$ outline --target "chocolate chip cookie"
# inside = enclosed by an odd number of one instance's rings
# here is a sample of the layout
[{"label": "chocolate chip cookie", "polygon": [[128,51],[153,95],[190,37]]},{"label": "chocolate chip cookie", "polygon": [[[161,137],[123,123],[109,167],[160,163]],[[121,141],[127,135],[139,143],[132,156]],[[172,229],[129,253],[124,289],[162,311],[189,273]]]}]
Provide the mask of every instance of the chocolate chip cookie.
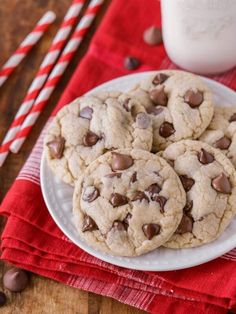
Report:
[{"label": "chocolate chip cookie", "polygon": [[79,234],[90,245],[102,251],[123,256],[133,256],[140,255],[155,249],[168,240],[176,229],[181,220],[183,212],[183,208],[186,201],[186,194],[177,175],[167,162],[162,158],[143,150],[131,149],[123,149],[105,153],[88,166],[83,176],[76,182],[73,200],[73,210],[75,219]]},{"label": "chocolate chip cookie", "polygon": [[187,199],[182,220],[175,233],[165,245],[171,248],[180,248],[195,247],[214,240],[221,235],[234,216],[236,211],[236,175],[234,167],[230,161],[220,150],[216,149],[205,143],[198,141],[185,140],[172,144],[161,155],[173,165],[174,169],[179,176],[187,195]]},{"label": "chocolate chip cookie", "polygon": [[205,132],[201,135],[200,140],[209,144],[216,148],[220,149],[231,161],[236,168],[236,108],[232,107],[216,107],[213,118],[209,126]]},{"label": "chocolate chip cookie", "polygon": [[152,146],[152,139],[153,135],[152,128],[152,122],[150,118],[146,113],[144,107],[131,97],[125,94],[113,92],[111,93],[103,93],[91,96],[85,96],[77,99],[70,104],[62,108],[57,114],[47,132],[44,146],[49,165],[56,175],[60,177],[63,181],[72,185],[77,178],[86,167],[94,160],[108,150],[112,150],[118,148],[138,148],[146,150],[150,150]]},{"label": "chocolate chip cookie", "polygon": [[138,84],[131,89],[130,93],[140,100],[143,105],[152,118],[154,131],[153,146],[153,152],[164,149],[171,143],[184,139],[196,139],[202,134],[209,124],[213,115],[212,93],[202,81],[196,76],[187,72],[170,70],[159,72]]}]

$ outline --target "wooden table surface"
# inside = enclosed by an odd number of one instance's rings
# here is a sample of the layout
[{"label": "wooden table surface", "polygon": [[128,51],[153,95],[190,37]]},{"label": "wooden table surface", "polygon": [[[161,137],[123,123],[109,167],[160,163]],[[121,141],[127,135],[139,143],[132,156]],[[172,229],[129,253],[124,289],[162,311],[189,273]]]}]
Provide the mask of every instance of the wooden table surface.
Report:
[{"label": "wooden table surface", "polygon": [[[66,11],[70,4],[71,0],[0,0],[0,67],[13,52],[21,41],[31,30],[39,18],[49,9],[53,10],[57,15],[57,20],[49,29],[44,37],[32,50],[29,56],[25,59],[6,83],[0,89],[0,140],[2,140],[5,133],[35,74]],[[120,303],[111,299],[69,287],[36,275],[32,275],[30,285],[26,290],[21,293],[11,293],[3,289],[2,284],[2,280],[0,280],[0,289],[5,291],[8,298],[7,305],[0,309],[1,313],[7,314],[11,313],[15,314],[61,313],[72,314],[101,313],[108,314],[113,313],[117,314],[134,313],[144,313],[129,306]],[[87,49],[92,36],[111,0],[106,0],[95,22],[86,37],[84,41],[52,96],[48,104],[29,137],[18,155],[10,155],[2,168],[0,168],[0,201],[1,201],[24,163],[32,148],[42,128],[68,82],[78,61],[83,57]],[[9,266],[1,262],[0,265],[0,275],[1,277]],[[4,224],[3,218],[0,218],[0,224],[2,229]]]}]

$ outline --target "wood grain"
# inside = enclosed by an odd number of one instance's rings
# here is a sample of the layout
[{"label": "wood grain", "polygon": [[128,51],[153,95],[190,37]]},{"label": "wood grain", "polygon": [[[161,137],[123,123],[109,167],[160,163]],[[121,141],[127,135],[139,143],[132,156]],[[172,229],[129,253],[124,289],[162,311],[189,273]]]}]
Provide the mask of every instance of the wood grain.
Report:
[{"label": "wood grain", "polygon": [[[27,58],[26,58],[0,90],[0,140],[2,140],[4,135],[36,72],[65,13],[70,4],[70,0],[14,0],[8,1],[4,0],[0,0],[0,67],[14,51],[23,38],[28,34],[35,24],[38,19],[49,9],[53,10],[57,15],[57,19],[40,42],[34,47]],[[0,278],[0,290],[4,290],[8,297],[7,305],[0,309],[0,312],[6,314],[39,314],[43,313],[90,314],[102,313],[106,314],[113,313],[120,314],[143,313],[143,312],[108,298],[71,288],[40,276],[32,275],[30,286],[23,293],[11,293],[3,289],[2,282],[2,278]],[[42,128],[68,82],[77,64],[86,51],[92,36],[111,0],[107,0],[81,46],[52,96],[48,104],[33,130],[18,155],[10,155],[2,168],[0,168],[0,201],[2,199],[11,185],[31,150]],[[1,277],[9,266],[1,262],[0,265],[0,275]],[[0,224],[2,229],[4,222],[1,217]]]}]

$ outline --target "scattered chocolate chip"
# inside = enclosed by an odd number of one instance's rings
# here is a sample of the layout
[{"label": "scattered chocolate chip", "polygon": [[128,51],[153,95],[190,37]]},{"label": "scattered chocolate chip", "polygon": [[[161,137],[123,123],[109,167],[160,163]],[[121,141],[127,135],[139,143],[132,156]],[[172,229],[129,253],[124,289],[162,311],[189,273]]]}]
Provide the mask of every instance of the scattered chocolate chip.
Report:
[{"label": "scattered chocolate chip", "polygon": [[151,26],[145,30],[143,34],[143,38],[144,42],[148,44],[149,45],[157,45],[161,43],[162,43],[162,34],[161,29],[155,26]]},{"label": "scattered chocolate chip", "polygon": [[149,116],[145,113],[143,112],[139,112],[141,113],[138,113],[136,117],[136,121],[138,128],[142,129],[146,129],[150,126],[151,122],[151,120]]},{"label": "scattered chocolate chip", "polygon": [[221,193],[228,194],[232,193],[231,192],[231,185],[229,180],[225,174],[223,173],[221,173],[221,174],[212,180],[212,185],[215,190]]},{"label": "scattered chocolate chip", "polygon": [[98,189],[96,187],[92,186],[89,186],[85,188],[82,198],[83,200],[89,202],[89,203],[92,202],[99,197],[100,193]]},{"label": "scattered chocolate chip", "polygon": [[3,281],[4,287],[8,289],[13,292],[20,292],[24,290],[28,284],[29,283],[29,279],[28,275],[24,270],[16,268],[12,268],[6,272],[3,277]]},{"label": "scattered chocolate chip", "polygon": [[79,116],[86,119],[90,120],[92,119],[93,109],[89,107],[84,107],[80,112]]},{"label": "scattered chocolate chip", "polygon": [[164,110],[162,107],[148,106],[150,107],[146,108],[146,112],[149,114],[158,115]]},{"label": "scattered chocolate chip", "polygon": [[185,175],[181,175],[179,176],[183,186],[186,192],[187,192],[191,189],[195,182],[192,178],[190,178]]},{"label": "scattered chocolate chip", "polygon": [[152,201],[154,197],[158,195],[158,194],[161,190],[160,186],[156,183],[155,183],[151,185],[145,190],[149,193],[149,194]]},{"label": "scattered chocolate chip", "polygon": [[140,62],[137,58],[130,56],[129,56],[125,58],[124,63],[124,67],[129,70],[134,70],[138,68],[140,64]]},{"label": "scattered chocolate chip", "polygon": [[144,224],[142,227],[142,229],[145,235],[148,239],[149,240],[151,240],[154,236],[159,234],[160,233],[160,229],[161,229],[160,225],[151,223],[149,224]]},{"label": "scattered chocolate chip", "polygon": [[183,234],[188,232],[192,232],[193,226],[193,219],[185,214],[184,213],[181,221],[175,233],[178,234]]},{"label": "scattered chocolate chip", "polygon": [[170,136],[175,133],[175,130],[173,124],[168,122],[163,122],[160,127],[159,130],[160,137],[161,136],[165,138],[169,137]]},{"label": "scattered chocolate chip", "polygon": [[150,98],[155,105],[162,106],[166,106],[168,101],[167,95],[166,94],[164,90],[164,86],[163,86],[159,88],[156,88],[150,91],[149,96],[150,94]]},{"label": "scattered chocolate chip", "polygon": [[145,200],[149,202],[149,198],[148,197],[144,192],[140,191],[136,191],[134,194],[133,199],[132,197],[132,201],[137,201],[138,199],[141,203],[142,200]]},{"label": "scattered chocolate chip", "polygon": [[170,77],[163,73],[158,73],[154,78],[152,82],[154,85],[158,85],[163,83]]},{"label": "scattered chocolate chip", "polygon": [[191,108],[195,108],[199,106],[200,106],[203,101],[203,93],[199,91],[195,91],[190,89],[190,90],[187,91],[184,96],[184,101],[189,104],[189,105]]},{"label": "scattered chocolate chip", "polygon": [[132,183],[136,182],[137,180],[137,172],[135,171],[132,175],[130,181]]},{"label": "scattered chocolate chip", "polygon": [[86,135],[83,138],[83,142],[84,146],[90,147],[96,144],[99,139],[99,136],[91,131],[88,131]]},{"label": "scattered chocolate chip", "polygon": [[82,232],[91,231],[98,230],[98,227],[94,220],[89,216],[85,216],[82,227]]},{"label": "scattered chocolate chip", "polygon": [[214,147],[216,147],[216,148],[224,150],[224,149],[228,149],[231,144],[231,140],[225,136],[221,138],[215,142]]},{"label": "scattered chocolate chip", "polygon": [[118,193],[112,193],[110,198],[110,202],[113,206],[114,207],[122,206],[123,205],[127,204],[129,200],[128,199],[125,195],[122,195]]},{"label": "scattered chocolate chip", "polygon": [[167,201],[167,199],[163,196],[158,195],[154,197],[153,200],[157,202],[157,204],[158,202],[160,206],[160,210],[163,214],[164,212],[164,207]]},{"label": "scattered chocolate chip", "polygon": [[65,146],[65,139],[63,137],[59,136],[53,140],[47,143],[47,147],[48,146],[51,158],[58,159],[60,159],[62,156]]},{"label": "scattered chocolate chip", "polygon": [[125,99],[125,101],[123,102],[123,106],[128,113],[130,111],[129,104],[130,98],[129,98]]},{"label": "scattered chocolate chip", "polygon": [[134,162],[131,156],[114,152],[112,152],[112,162],[111,166],[113,171],[119,170],[123,170],[127,169],[132,166]]},{"label": "scattered chocolate chip", "polygon": [[118,220],[117,220],[113,222],[112,228],[118,230],[118,231],[122,231],[127,230],[123,222]]},{"label": "scattered chocolate chip", "polygon": [[229,119],[229,121],[230,123],[236,121],[236,113],[234,113]]},{"label": "scattered chocolate chip", "polygon": [[121,173],[116,172],[112,173],[105,175],[105,177],[112,178],[116,177],[117,178],[121,178],[122,174],[122,173]]},{"label": "scattered chocolate chip", "polygon": [[0,307],[1,307],[6,304],[6,300],[7,300],[6,296],[4,292],[0,291]]},{"label": "scattered chocolate chip", "polygon": [[127,230],[129,226],[129,221],[132,217],[132,214],[130,213],[128,213],[124,219],[123,221],[124,227],[125,225],[125,230]]},{"label": "scattered chocolate chip", "polygon": [[208,152],[204,149],[201,149],[201,151],[198,155],[198,158],[199,162],[203,164],[204,165],[212,163],[215,159],[213,155]]},{"label": "scattered chocolate chip", "polygon": [[192,200],[188,202],[187,202],[184,208],[182,209],[186,212],[190,212],[193,206],[193,201]]}]

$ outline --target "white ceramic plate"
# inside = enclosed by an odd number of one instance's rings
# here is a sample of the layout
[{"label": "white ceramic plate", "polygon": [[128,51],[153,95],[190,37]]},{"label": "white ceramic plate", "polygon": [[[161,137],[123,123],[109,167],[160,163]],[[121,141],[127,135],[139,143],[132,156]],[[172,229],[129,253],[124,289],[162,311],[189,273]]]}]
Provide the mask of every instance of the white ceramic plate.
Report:
[{"label": "white ceramic plate", "polygon": [[[233,249],[236,245],[236,218],[232,221],[230,225],[225,231],[222,236],[213,242],[197,248],[183,249],[176,250],[164,248],[160,248],[142,256],[130,258],[126,257],[120,257],[114,256],[100,252],[89,246],[79,236],[77,232],[73,221],[72,206],[72,202],[73,188],[65,184],[51,173],[44,155],[41,162],[41,186],[44,198],[49,211],[55,222],[65,235],[69,238],[78,246],[90,254],[102,260],[118,266],[139,270],[160,271],[176,270],[190,267],[198,265],[216,258]],[[112,90],[126,91],[131,86],[140,80],[157,71],[153,72],[147,72],[129,75],[115,79],[99,86],[89,92],[88,94],[101,91]],[[229,106],[236,105],[236,93],[228,88],[212,80],[206,78],[202,78],[206,84],[210,87],[214,95],[216,105],[225,105]]]}]

